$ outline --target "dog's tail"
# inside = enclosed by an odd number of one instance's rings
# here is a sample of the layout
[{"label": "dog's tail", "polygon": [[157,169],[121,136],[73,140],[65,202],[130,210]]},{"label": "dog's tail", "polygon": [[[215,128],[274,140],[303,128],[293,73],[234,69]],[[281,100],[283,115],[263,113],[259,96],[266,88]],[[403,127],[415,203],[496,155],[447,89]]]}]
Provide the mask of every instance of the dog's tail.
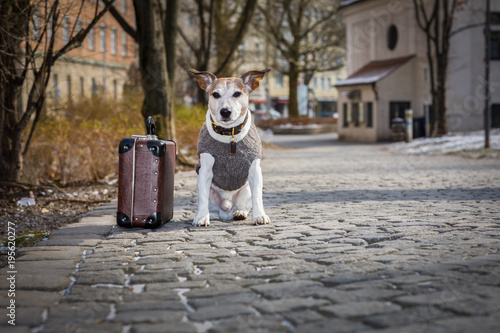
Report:
[{"label": "dog's tail", "polygon": [[232,208],[233,204],[232,204],[231,200],[225,199],[221,201],[221,209],[224,211],[229,212]]}]

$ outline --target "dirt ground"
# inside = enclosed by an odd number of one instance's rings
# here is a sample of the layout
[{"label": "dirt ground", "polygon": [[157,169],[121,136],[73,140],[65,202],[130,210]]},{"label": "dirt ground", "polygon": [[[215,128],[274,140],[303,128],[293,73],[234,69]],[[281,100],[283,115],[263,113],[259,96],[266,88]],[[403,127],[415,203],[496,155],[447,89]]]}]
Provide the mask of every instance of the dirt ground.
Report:
[{"label": "dirt ground", "polygon": [[[29,186],[22,187],[6,185],[0,185],[0,267],[5,265],[9,237],[15,232],[16,247],[32,246],[49,235],[51,231],[65,224],[77,222],[81,214],[87,212],[103,202],[107,202],[117,197],[117,184],[99,183],[79,184],[62,187],[51,185],[33,187]],[[32,204],[34,199],[34,205],[24,206],[28,201]]]}]

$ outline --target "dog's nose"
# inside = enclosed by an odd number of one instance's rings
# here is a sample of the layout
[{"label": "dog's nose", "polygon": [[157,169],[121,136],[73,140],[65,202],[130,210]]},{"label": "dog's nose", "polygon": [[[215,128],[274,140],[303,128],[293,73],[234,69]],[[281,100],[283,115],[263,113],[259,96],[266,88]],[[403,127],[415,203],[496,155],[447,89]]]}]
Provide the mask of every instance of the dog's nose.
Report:
[{"label": "dog's nose", "polygon": [[231,116],[231,111],[226,108],[222,108],[220,111],[221,116],[224,118],[229,118],[230,114]]}]

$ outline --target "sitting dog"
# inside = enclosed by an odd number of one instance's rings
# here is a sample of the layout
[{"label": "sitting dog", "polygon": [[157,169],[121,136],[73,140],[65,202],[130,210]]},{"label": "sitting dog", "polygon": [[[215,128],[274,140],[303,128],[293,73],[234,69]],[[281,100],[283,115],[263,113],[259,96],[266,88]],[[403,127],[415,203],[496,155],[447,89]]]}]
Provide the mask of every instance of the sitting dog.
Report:
[{"label": "sitting dog", "polygon": [[262,144],[256,129],[251,120],[250,110],[248,110],[249,96],[252,91],[258,88],[259,83],[270,69],[246,72],[239,78],[218,78],[210,72],[200,72],[191,68],[190,72],[195,75],[200,87],[209,94],[209,100],[206,121],[200,132],[198,143],[199,162],[196,166],[197,173],[198,209],[193,225],[206,226],[210,224],[209,206],[216,207],[222,220],[245,220],[252,208],[253,221],[255,225],[271,223],[269,217],[265,214],[262,199],[262,193],[263,181],[260,163],[262,155]]}]

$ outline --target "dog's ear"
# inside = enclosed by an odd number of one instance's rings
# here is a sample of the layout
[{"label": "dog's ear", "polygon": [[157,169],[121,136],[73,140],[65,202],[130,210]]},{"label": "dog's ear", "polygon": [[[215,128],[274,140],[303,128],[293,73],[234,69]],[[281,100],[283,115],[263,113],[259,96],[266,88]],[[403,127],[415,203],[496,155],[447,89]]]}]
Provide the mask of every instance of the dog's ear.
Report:
[{"label": "dog's ear", "polygon": [[259,86],[259,81],[261,81],[264,77],[267,72],[271,71],[270,67],[263,70],[258,70],[250,71],[246,73],[241,76],[241,79],[248,90],[251,92],[258,88]]},{"label": "dog's ear", "polygon": [[189,72],[193,74],[197,80],[199,84],[199,85],[203,90],[207,90],[214,82],[217,78],[214,74],[205,71],[201,72],[194,69],[190,69]]}]

